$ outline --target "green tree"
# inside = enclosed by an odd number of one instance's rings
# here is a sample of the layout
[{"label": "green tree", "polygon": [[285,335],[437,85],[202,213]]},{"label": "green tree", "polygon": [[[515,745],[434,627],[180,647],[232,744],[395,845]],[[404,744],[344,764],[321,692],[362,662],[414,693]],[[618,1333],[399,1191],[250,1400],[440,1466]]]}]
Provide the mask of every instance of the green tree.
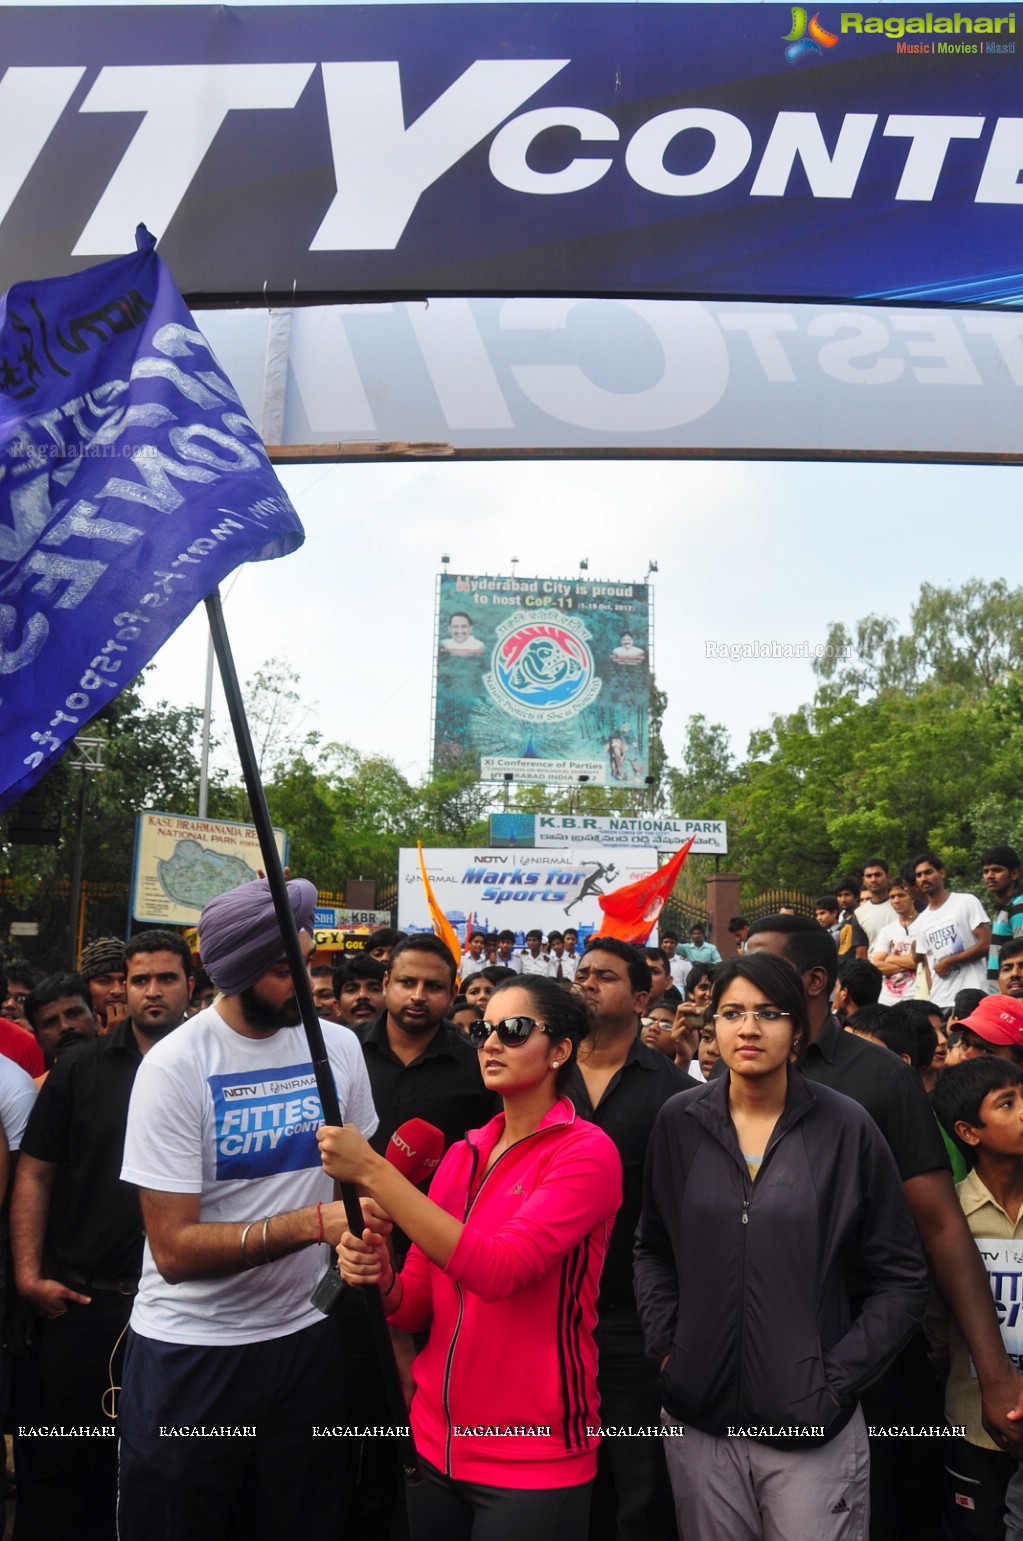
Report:
[{"label": "green tree", "polygon": [[262,777],[271,767],[291,761],[297,746],[307,750],[315,749],[321,736],[313,730],[302,731],[313,709],[303,702],[299,693],[299,676],[286,659],[271,658],[247,682],[243,694],[247,721],[259,772]]},{"label": "green tree", "polygon": [[813,664],[819,678],[830,687],[827,693],[833,699],[848,693],[860,699],[891,689],[911,692],[930,684],[958,685],[971,692],[987,689],[1023,668],[1023,588],[1010,589],[1004,580],[970,579],[959,588],[939,587],[924,583],[911,612],[908,632],[900,633],[894,620],[871,615],[855,623],[851,631],[841,622],[831,626],[824,656]]},{"label": "green tree", "polygon": [[682,817],[701,817],[713,801],[733,785],[737,778],[737,769],[730,745],[727,729],[720,723],[710,724],[702,713],[689,717],[683,745],[681,767],[668,769],[666,775],[669,805],[673,813]]},{"label": "green tree", "polygon": [[[957,589],[923,585],[904,632],[890,619],[869,616],[851,625],[833,624],[828,654],[815,666],[821,682],[812,703],[752,736],[748,760],[710,796],[708,812],[728,818],[732,861],[743,873],[748,896],[777,883],[814,890],[875,854],[900,862],[931,846],[942,856],[955,887],[979,889],[978,860],[984,845],[1023,839],[1023,821],[1018,810],[1018,769],[1023,743],[1023,590],[1011,590],[1001,581],[971,580]],[[715,769],[728,770],[705,730],[697,734],[682,770],[692,775],[702,765],[702,784],[714,786]]]},{"label": "green tree", "polygon": [[[82,735],[105,740],[102,772],[90,773],[72,769],[73,751],[67,752],[45,777],[40,792],[48,821],[61,823],[58,846],[18,845],[10,838],[22,814],[17,804],[0,817],[0,857],[7,880],[3,900],[4,930],[12,919],[35,920],[40,926],[39,938],[25,946],[31,962],[48,970],[64,965],[67,955],[69,886],[78,831],[82,776],[87,776],[87,810],[83,833],[83,873],[86,883],[85,934],[87,938],[106,933],[124,935],[128,924],[128,890],[132,873],[137,817],[145,808],[183,814],[195,814],[199,776],[198,745],[202,713],[196,708],[179,709],[162,702],[155,709],[143,706],[137,679],[88,724]],[[222,795],[220,781],[214,781],[212,802]],[[111,886],[108,893],[99,893],[100,884]]]}]

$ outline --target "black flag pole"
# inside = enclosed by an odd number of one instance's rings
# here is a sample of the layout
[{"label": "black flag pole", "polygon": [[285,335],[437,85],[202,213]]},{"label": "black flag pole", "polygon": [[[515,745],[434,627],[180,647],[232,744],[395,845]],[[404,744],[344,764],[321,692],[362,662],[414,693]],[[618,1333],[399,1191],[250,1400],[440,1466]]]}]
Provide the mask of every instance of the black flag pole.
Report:
[{"label": "black flag pole", "polygon": [[[218,590],[205,599],[211,635],[269,887],[293,979],[324,1117],[327,1125],[340,1126],[342,1122],[337,1093],[301,945],[255,756]],[[363,1291],[374,1344],[385,1385],[388,1405],[395,1427],[407,1427],[407,1411],[381,1297],[375,1287]],[[360,1201],[351,1183],[334,1184],[344,1205],[350,1230],[360,1236],[363,1228]],[[418,1460],[410,1435],[405,1435],[400,1449],[407,1479],[418,1479]]]}]

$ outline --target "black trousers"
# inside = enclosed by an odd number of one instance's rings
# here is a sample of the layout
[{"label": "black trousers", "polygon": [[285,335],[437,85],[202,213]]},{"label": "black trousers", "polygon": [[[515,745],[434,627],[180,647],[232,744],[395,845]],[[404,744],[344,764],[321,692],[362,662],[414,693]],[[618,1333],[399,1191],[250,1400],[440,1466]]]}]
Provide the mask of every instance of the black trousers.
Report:
[{"label": "black trousers", "polygon": [[1018,1463],[1004,1452],[989,1450],[958,1438],[948,1442],[943,1451],[942,1516],[940,1535],[943,1541],[1003,1541],[1005,1534],[1005,1493],[1009,1481],[1018,1469]]},{"label": "black trousers", "polygon": [[[643,1437],[605,1437],[600,1446],[590,1530],[593,1541],[676,1541],[677,1530],[662,1438],[656,1433]],[[641,1326],[634,1308],[604,1312],[599,1318],[595,1336],[599,1354],[597,1383],[600,1397],[600,1423],[604,1427],[660,1428],[661,1400],[657,1375],[645,1356]]]},{"label": "black trousers", "polygon": [[[941,1443],[940,1439],[879,1437],[870,1440],[870,1541],[904,1541],[905,1537],[937,1535],[939,1523],[941,1482]],[[862,1394],[861,1405],[868,1426],[943,1426],[945,1422],[942,1391],[927,1357],[927,1344],[923,1334],[918,1332],[881,1378]]]},{"label": "black trousers", "polygon": [[[110,1358],[131,1314],[132,1298],[96,1289],[89,1306],[72,1306],[63,1317],[38,1321],[32,1362],[25,1367],[21,1378],[25,1395],[18,1407],[15,1429],[15,1455],[18,1486],[14,1530],[15,1541],[116,1541],[117,1428],[104,1411],[104,1396],[111,1383]],[[114,1356],[113,1385],[119,1384],[124,1341]],[[51,1432],[59,1428],[90,1430],[74,1436]]]},{"label": "black trousers", "polygon": [[129,1331],[122,1395],[118,1519],[120,1541],[275,1541],[301,1533],[334,1538],[339,1530],[340,1504],[337,1439],[319,1432],[340,1425],[341,1376],[333,1323],[324,1321],[278,1339],[225,1348],[175,1345],[144,1338]]},{"label": "black trousers", "polygon": [[552,1489],[505,1488],[452,1480],[427,1463],[423,1463],[424,1481],[408,1489],[409,1524],[412,1541],[586,1541],[592,1483]]}]

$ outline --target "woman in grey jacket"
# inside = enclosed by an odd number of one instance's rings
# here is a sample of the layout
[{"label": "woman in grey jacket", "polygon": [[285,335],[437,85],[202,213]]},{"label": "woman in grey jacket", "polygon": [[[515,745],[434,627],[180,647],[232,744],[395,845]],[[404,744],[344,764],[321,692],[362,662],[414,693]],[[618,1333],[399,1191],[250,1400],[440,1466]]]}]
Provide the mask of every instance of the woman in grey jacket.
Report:
[{"label": "woman in grey jacket", "polygon": [[785,961],[764,953],[734,959],[718,969],[711,1004],[724,1073],[669,1100],[658,1115],[647,1151],[643,1208],[636,1241],[636,1294],[649,1356],[661,1370],[668,1461],[682,1541],[858,1541],[867,1534],[869,1456],[858,1396],[887,1366],[919,1325],[927,1299],[926,1271],[894,1158],[869,1115],[856,1102],[804,1078],[797,1065],[809,1030],[801,979]]}]

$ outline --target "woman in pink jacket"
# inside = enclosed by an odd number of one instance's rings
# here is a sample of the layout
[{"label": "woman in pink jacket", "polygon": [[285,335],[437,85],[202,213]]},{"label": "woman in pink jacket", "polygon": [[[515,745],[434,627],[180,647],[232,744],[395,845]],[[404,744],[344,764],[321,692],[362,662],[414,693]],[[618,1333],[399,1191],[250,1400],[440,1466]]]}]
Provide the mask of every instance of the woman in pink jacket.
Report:
[{"label": "woman in pink jacket", "polygon": [[357,1184],[414,1242],[400,1275],[390,1266],[385,1235],[367,1228],[361,1240],[347,1234],[337,1252],[348,1284],[379,1287],[391,1325],[413,1332],[429,1329],[427,1344],[415,1361],[411,1425],[426,1479],[408,1492],[412,1541],[518,1541],[528,1535],[585,1541],[599,1430],[594,1329],[599,1279],[612,1223],[621,1200],[621,1166],[616,1147],[602,1131],[578,1117],[559,1089],[590,1023],[586,1003],[542,976],[524,976],[497,988],[469,1036],[478,1048],[483,1080],[503,1097],[504,1112],[448,1150],[426,1197],[374,1151],[354,1127],[320,1129],[322,1163],[330,1175]]}]

